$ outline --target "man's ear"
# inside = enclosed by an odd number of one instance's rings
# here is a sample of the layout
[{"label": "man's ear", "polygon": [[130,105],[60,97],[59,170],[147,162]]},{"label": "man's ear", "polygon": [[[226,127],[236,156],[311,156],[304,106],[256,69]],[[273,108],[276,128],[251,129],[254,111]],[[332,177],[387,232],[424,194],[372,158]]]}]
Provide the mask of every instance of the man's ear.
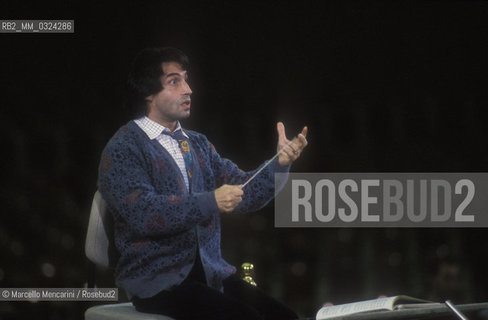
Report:
[{"label": "man's ear", "polygon": [[151,104],[152,103],[154,99],[154,95],[149,95],[151,96],[148,96],[144,99],[149,103],[147,104]]}]

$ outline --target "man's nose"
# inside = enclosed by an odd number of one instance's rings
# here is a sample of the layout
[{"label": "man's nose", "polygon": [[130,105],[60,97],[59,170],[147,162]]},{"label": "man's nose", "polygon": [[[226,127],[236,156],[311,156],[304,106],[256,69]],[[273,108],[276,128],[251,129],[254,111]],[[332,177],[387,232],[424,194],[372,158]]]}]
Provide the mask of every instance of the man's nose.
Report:
[{"label": "man's nose", "polygon": [[183,85],[184,94],[189,95],[193,94],[192,93],[192,91],[187,81],[184,81],[184,87]]}]

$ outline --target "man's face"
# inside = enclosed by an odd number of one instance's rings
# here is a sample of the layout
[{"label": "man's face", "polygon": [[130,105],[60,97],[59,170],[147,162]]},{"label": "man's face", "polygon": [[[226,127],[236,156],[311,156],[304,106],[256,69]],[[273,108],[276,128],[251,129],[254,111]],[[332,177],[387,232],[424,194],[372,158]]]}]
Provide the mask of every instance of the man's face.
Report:
[{"label": "man's face", "polygon": [[162,65],[163,71],[163,75],[161,78],[162,85],[164,89],[156,94],[152,95],[147,98],[149,102],[148,117],[153,120],[162,124],[167,127],[172,128],[176,121],[190,117],[190,107],[191,101],[190,96],[192,92],[187,82],[188,79],[186,71],[182,69],[180,64],[176,62],[164,62]]}]

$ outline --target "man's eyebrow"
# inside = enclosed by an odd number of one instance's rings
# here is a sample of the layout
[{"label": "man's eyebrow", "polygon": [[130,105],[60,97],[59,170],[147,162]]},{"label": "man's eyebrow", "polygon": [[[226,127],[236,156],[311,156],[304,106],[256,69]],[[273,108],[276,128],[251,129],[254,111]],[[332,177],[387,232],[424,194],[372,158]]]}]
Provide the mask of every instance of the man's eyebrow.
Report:
[{"label": "man's eyebrow", "polygon": [[179,73],[176,72],[170,73],[164,76],[167,78],[171,77],[172,76],[176,76],[187,77],[188,75],[186,71],[185,72]]}]

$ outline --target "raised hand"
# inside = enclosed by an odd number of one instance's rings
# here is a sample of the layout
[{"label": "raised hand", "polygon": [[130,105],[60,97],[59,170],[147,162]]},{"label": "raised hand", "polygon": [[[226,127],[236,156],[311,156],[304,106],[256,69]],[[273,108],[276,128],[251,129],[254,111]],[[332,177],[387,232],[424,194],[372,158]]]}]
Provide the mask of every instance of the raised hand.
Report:
[{"label": "raised hand", "polygon": [[279,163],[283,166],[291,165],[299,156],[308,143],[306,139],[308,128],[305,126],[294,141],[290,143],[286,136],[284,124],[281,122],[277,123],[278,138],[278,142],[277,151],[278,151],[284,148],[282,152],[278,155],[278,159]]}]

